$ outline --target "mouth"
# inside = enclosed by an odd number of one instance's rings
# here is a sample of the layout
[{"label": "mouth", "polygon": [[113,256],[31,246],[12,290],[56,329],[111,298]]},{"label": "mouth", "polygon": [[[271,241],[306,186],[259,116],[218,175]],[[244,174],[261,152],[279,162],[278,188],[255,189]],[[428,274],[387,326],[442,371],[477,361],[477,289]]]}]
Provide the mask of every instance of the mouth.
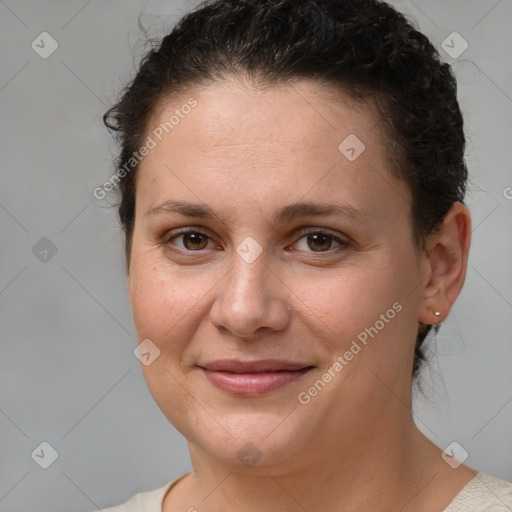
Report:
[{"label": "mouth", "polygon": [[218,360],[198,365],[211,384],[221,390],[237,396],[257,396],[271,392],[298,380],[304,375],[314,368],[314,366],[287,361],[269,360],[250,361],[226,360]]}]

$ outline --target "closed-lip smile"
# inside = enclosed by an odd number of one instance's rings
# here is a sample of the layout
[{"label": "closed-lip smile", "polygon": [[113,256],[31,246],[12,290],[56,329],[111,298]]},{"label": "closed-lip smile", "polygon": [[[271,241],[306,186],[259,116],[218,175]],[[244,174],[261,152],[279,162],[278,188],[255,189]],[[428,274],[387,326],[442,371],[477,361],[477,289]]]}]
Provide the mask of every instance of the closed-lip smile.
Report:
[{"label": "closed-lip smile", "polygon": [[240,396],[256,396],[271,392],[295,381],[315,367],[311,365],[288,361],[271,359],[248,361],[242,361],[234,359],[225,359],[207,362],[198,365],[211,383],[216,387],[228,393]]}]

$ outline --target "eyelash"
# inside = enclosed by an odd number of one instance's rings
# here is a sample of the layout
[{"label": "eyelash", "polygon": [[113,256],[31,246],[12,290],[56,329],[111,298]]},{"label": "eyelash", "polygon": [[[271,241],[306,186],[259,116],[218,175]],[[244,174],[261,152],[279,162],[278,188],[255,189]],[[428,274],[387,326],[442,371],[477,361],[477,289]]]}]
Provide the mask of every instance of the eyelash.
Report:
[{"label": "eyelash", "polygon": [[[327,230],[318,229],[305,228],[296,233],[301,236],[294,245],[304,238],[310,235],[319,234],[330,237],[334,242],[339,244],[338,246],[324,251],[305,251],[314,254],[327,254],[331,255],[340,252],[350,245],[346,240],[343,240]],[[170,250],[183,253],[184,252],[191,254],[196,253],[200,254],[207,249],[195,250],[191,250],[173,247],[170,246],[170,243],[182,235],[190,233],[198,234],[207,237],[208,241],[213,241],[212,237],[200,229],[191,227],[189,228],[180,228],[164,235],[162,241]]]}]

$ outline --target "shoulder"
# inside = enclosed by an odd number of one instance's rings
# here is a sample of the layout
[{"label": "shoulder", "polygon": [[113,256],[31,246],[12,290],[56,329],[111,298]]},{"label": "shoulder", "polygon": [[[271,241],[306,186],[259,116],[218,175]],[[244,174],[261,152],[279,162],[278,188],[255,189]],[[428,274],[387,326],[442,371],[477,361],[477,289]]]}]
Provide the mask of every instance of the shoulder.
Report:
[{"label": "shoulder", "polygon": [[444,512],[505,512],[512,510],[512,483],[485,473],[479,472],[475,476],[457,495]]},{"label": "shoulder", "polygon": [[102,508],[103,512],[162,512],[162,505],[164,497],[168,490],[179,480],[185,476],[185,474],[160,487],[155,489],[134,494],[129,500],[122,504],[107,508]]},{"label": "shoulder", "polygon": [[107,508],[102,508],[103,512],[161,512],[161,504],[166,491],[172,483],[169,483],[159,488],[134,494],[129,500],[122,504]]}]

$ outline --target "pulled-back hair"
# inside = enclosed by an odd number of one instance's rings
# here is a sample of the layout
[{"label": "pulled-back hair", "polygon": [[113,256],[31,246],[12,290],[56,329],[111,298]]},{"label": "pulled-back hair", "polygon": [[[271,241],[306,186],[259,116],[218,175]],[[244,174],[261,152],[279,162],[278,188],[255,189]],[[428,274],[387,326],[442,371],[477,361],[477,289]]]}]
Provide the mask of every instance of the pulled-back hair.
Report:
[{"label": "pulled-back hair", "polygon": [[[335,87],[357,100],[371,100],[378,110],[388,143],[392,171],[409,186],[412,193],[411,220],[414,243],[419,250],[423,249],[426,236],[438,228],[453,203],[463,201],[466,189],[467,171],[464,159],[465,141],[462,116],[457,99],[456,81],[449,65],[441,61],[438,53],[427,37],[415,29],[406,18],[387,3],[376,0],[208,0],[183,17],[171,32],[163,38],[160,45],[146,54],[134,79],[124,90],[120,101],[105,113],[104,122],[108,128],[117,132],[121,150],[116,162],[117,170],[126,169],[127,162],[143,143],[151,117],[163,99],[181,94],[188,88],[236,76],[249,79],[256,88],[288,83],[307,78]],[[135,187],[137,170],[136,166],[119,181],[120,200],[118,213],[125,236],[126,261],[129,266],[135,215]],[[424,359],[422,345],[432,326],[419,323],[412,374],[416,376]]]}]

